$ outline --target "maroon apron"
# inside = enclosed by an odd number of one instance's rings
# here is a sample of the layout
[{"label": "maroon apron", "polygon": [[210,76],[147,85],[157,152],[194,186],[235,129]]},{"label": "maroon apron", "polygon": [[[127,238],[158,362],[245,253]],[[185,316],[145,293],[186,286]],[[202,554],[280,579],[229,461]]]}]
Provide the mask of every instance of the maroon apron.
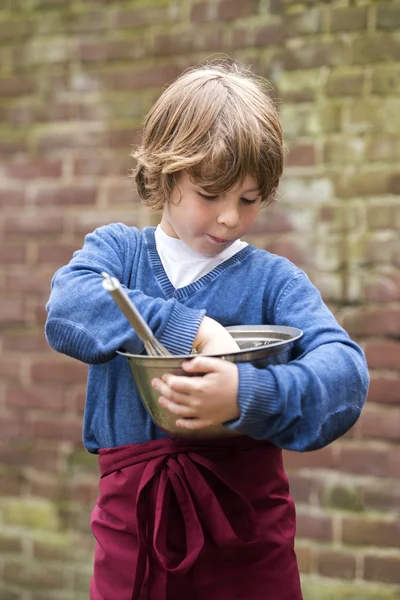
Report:
[{"label": "maroon apron", "polygon": [[199,441],[167,439],[109,449],[100,450],[100,495],[92,514],[91,524],[96,543],[90,600],[302,600],[298,569],[294,550],[295,512],[282,462],[282,451],[269,443],[257,441],[244,436],[225,440]]}]

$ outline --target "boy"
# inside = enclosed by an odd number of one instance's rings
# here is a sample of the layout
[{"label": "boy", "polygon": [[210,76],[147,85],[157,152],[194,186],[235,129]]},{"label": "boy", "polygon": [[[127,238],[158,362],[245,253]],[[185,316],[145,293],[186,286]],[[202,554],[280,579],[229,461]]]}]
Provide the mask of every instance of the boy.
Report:
[{"label": "boy", "polygon": [[[53,278],[46,332],[49,343],[57,350],[90,364],[84,423],[85,448],[100,455],[100,495],[92,516],[92,529],[97,540],[91,600],[170,600],[193,598],[200,600],[298,600],[302,598],[294,549],[295,512],[282,462],[282,448],[300,451],[322,448],[346,432],[359,416],[368,389],[368,375],[363,352],[340,327],[305,274],[288,260],[258,249],[240,240],[254,223],[262,206],[273,199],[283,168],[283,139],[277,111],[262,81],[240,66],[222,64],[189,70],[163,92],[145,120],[142,145],[136,150],[134,175],[142,201],[152,209],[162,209],[161,225],[140,231],[115,223],[89,234],[82,249]],[[102,270],[118,278],[152,330],[171,353],[188,354],[193,347],[203,355],[229,351],[234,343],[223,327],[240,324],[280,324],[303,329],[290,363],[256,370],[251,364],[232,364],[210,356],[198,356],[184,366],[187,372],[203,374],[189,378],[166,374],[152,383],[160,394],[159,402],[176,415],[183,437],[175,440],[156,427],[142,405],[128,364],[115,350],[141,353],[144,346],[101,285]],[[184,438],[185,431],[221,423],[237,437],[195,442]]]}]

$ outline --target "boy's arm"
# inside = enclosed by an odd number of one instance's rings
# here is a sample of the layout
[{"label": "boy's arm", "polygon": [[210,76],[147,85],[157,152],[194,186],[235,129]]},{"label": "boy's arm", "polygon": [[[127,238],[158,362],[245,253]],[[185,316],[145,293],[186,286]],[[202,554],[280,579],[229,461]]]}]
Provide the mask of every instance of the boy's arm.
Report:
[{"label": "boy's arm", "polygon": [[283,448],[300,451],[312,450],[323,447],[345,433],[355,422],[359,416],[368,391],[369,377],[364,355],[360,347],[354,343],[336,321],[332,314],[322,301],[319,293],[304,273],[299,273],[285,289],[276,303],[274,320],[276,324],[298,327],[304,331],[303,337],[297,342],[295,359],[287,365],[271,366],[261,370],[249,364],[239,364],[239,379],[238,402],[241,413],[239,419],[224,424],[229,428],[258,439],[266,439]]},{"label": "boy's arm", "polygon": [[[48,316],[45,329],[48,342],[56,350],[90,364],[105,362],[115,356],[115,351],[122,348],[133,353],[140,353],[144,350],[142,343],[108,292],[103,289],[101,272],[105,271],[119,279],[122,283],[128,282],[137,251],[138,231],[120,224],[115,224],[98,229],[86,237],[82,250],[76,252],[68,265],[59,269],[53,278],[51,293],[47,306]],[[198,330],[205,314],[205,310],[196,310],[187,308],[174,299],[151,298],[140,291],[124,288],[156,336],[172,354],[188,354],[191,350],[194,340],[204,343],[204,339],[199,339]]]}]

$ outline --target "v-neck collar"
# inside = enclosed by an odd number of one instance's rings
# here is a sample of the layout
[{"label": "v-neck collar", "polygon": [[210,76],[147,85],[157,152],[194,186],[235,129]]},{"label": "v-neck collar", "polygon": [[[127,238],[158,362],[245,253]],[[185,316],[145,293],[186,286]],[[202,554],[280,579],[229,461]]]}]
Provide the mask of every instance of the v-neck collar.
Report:
[{"label": "v-neck collar", "polygon": [[155,227],[147,227],[142,230],[150,259],[156,279],[167,298],[173,296],[179,300],[183,299],[194,293],[213,280],[223,271],[230,266],[239,262],[255,250],[254,246],[249,244],[228,259],[217,266],[199,279],[186,286],[176,289],[172,284],[167,275],[157,250],[155,239]]}]

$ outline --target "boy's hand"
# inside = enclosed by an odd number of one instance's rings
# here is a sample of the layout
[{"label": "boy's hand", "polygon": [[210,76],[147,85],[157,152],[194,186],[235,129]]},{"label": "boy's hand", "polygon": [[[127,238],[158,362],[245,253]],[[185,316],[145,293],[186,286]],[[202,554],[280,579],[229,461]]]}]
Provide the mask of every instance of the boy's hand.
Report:
[{"label": "boy's hand", "polygon": [[160,394],[159,401],[160,405],[166,408],[178,417],[176,425],[185,429],[199,430],[212,425],[219,425],[227,421],[238,418],[240,414],[237,399],[239,379],[238,368],[234,363],[216,358],[200,356],[182,364],[182,368],[189,373],[205,373],[205,376],[189,377],[166,374],[160,379],[154,379],[151,384]]},{"label": "boy's hand", "polygon": [[216,321],[206,316],[204,316],[200,324],[197,334],[193,343],[193,348],[200,354],[224,354],[237,351],[240,349],[233,338],[225,328]]}]

